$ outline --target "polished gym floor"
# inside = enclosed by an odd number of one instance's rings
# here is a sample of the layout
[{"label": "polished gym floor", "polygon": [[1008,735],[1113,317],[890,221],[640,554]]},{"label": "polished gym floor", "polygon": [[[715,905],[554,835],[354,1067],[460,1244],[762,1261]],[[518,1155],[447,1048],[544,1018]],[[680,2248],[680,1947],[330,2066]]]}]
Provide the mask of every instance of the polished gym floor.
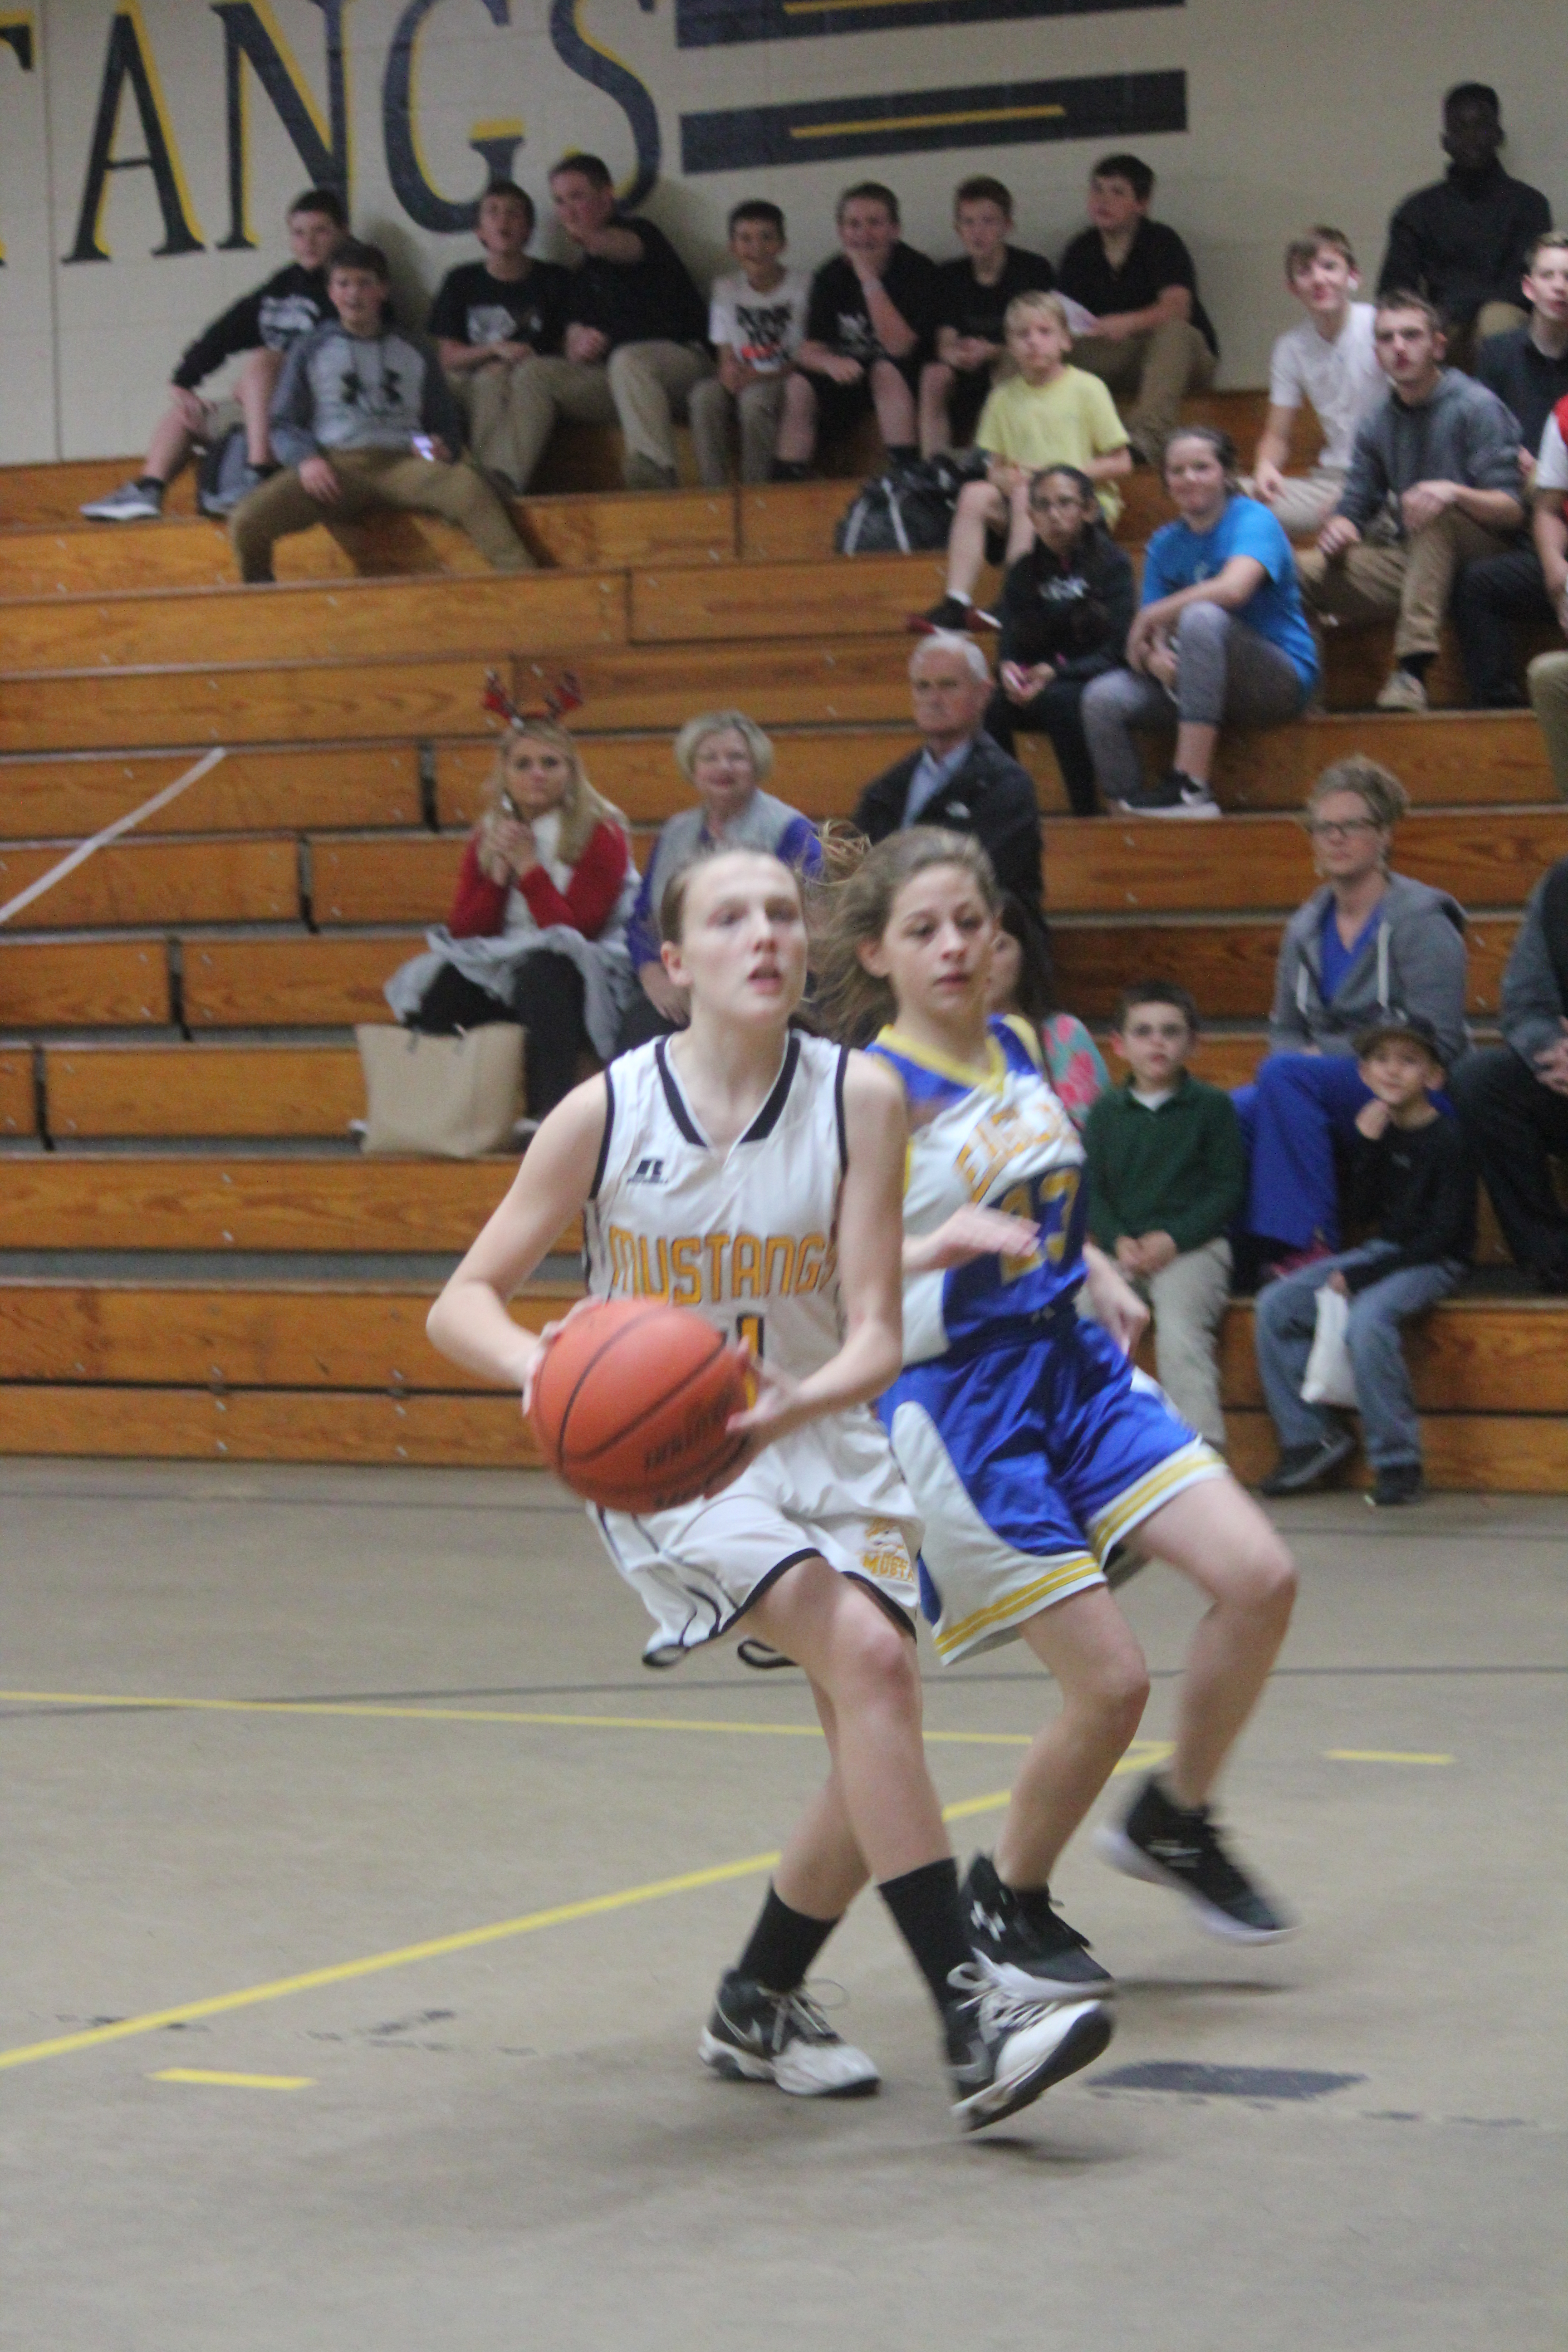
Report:
[{"label": "polished gym floor", "polygon": [[[815,2105],[707,2079],[694,2059],[705,2004],[762,1895],[769,1857],[824,1762],[801,1677],[752,1675],[718,1652],[660,1678],[639,1667],[643,1619],[565,1494],[528,1475],[30,1463],[0,1467],[5,1887],[0,1996],[5,2176],[0,2342],[16,2352],[1560,2352],[1564,2328],[1564,1695],[1568,1688],[1568,1503],[1446,1496],[1378,1521],[1354,1496],[1310,1499],[1279,1512],[1302,1567],[1302,1599],[1280,1669],[1223,1792],[1241,1851],[1303,1922],[1292,1942],[1258,1953],[1208,1941],[1176,1898],[1112,1875],[1079,1843],[1058,1893],[1120,1980],[1119,2034],[1100,2063],[995,2132],[965,2141],[950,2126],[927,2001],[875,1900],[864,1900],[823,1957],[840,2024],[884,2069],[879,2099]],[[991,1836],[1002,1791],[1050,1692],[1016,1644],[952,1672],[927,1665],[932,1764],[963,1853]],[[1194,1602],[1170,1570],[1151,1570],[1122,1596],[1157,1675],[1136,1759],[1158,1754]]]}]

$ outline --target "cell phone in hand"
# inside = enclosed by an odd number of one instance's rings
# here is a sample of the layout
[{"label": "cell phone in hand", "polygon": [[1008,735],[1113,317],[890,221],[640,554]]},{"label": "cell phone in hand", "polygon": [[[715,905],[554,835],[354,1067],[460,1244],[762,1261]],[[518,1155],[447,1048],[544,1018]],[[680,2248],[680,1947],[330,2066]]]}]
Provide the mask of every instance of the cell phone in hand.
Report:
[{"label": "cell phone in hand", "polygon": [[435,462],[437,455],[434,440],[429,435],[416,434],[412,436],[411,446],[415,453],[426,461]]}]

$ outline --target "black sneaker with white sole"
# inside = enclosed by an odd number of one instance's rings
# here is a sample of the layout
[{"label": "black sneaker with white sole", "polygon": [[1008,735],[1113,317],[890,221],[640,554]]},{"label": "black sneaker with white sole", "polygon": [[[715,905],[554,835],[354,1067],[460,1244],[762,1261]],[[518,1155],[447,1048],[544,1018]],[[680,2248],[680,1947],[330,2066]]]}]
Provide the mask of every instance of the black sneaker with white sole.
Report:
[{"label": "black sneaker with white sole", "polygon": [[1061,2003],[1016,1990],[984,1959],[952,1970],[948,1982],[957,1997],[944,2013],[947,2057],[954,2092],[952,2113],[966,2130],[977,2130],[1016,2113],[1058,2082],[1091,2063],[1108,2046],[1114,2027],[1105,2004],[1092,2000]]},{"label": "black sneaker with white sole", "polygon": [[1141,784],[1115,803],[1127,814],[1158,818],[1196,820],[1218,819],[1222,812],[1208,785],[1173,768],[1154,784]]},{"label": "black sneaker with white sole", "polygon": [[713,2073],[728,2079],[771,2083],[790,2095],[810,2097],[850,2097],[872,2095],[880,2087],[879,2071],[867,2054],[838,2037],[816,2002],[802,1990],[778,1994],[731,1969],[721,1980],[712,2012],[700,2042],[700,2061]]},{"label": "black sneaker with white sole", "polygon": [[1064,2000],[1110,1997],[1115,1990],[1112,1977],[1091,1956],[1087,1939],[1061,1917],[1051,1904],[1047,1888],[1016,1890],[1002,1882],[989,1855],[976,1854],[961,1892],[966,1932],[977,1956],[988,1962],[998,1979],[1021,1992]]},{"label": "black sneaker with white sole", "polygon": [[1153,1776],[1149,1779],[1121,1822],[1101,1824],[1093,1842],[1101,1857],[1126,1874],[1183,1893],[1192,1901],[1206,1931],[1222,1939],[1245,1944],[1270,1943],[1293,1932],[1295,1923],[1250,1881],[1227,1853],[1206,1807],[1180,1809]]}]

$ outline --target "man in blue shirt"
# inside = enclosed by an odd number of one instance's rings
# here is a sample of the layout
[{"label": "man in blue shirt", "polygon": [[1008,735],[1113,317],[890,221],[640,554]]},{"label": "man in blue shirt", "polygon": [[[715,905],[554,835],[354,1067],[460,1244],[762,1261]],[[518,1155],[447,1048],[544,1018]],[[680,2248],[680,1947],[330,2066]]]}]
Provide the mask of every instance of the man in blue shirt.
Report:
[{"label": "man in blue shirt", "polygon": [[[1257,728],[1288,722],[1302,710],[1318,680],[1317,651],[1303,614],[1290,545],[1279,520],[1260,503],[1240,494],[1234,444],[1213,427],[1187,427],[1173,435],[1164,450],[1164,484],[1180,518],[1153,535],[1146,553],[1142,606],[1127,639],[1126,667],[1092,680],[1080,708],[1098,785],[1107,804],[1133,814],[1163,818],[1217,818],[1210,778],[1222,723]],[[1135,736],[1175,725],[1174,763],[1158,783],[1147,784]]]}]

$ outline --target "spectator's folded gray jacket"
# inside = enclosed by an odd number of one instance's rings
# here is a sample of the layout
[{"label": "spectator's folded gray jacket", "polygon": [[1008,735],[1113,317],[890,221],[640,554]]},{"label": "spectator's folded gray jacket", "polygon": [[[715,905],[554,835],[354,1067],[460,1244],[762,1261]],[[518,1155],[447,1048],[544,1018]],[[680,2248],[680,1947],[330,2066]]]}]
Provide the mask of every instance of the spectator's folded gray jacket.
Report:
[{"label": "spectator's folded gray jacket", "polygon": [[1390,876],[1375,930],[1347,971],[1331,1003],[1321,993],[1321,940],[1324,911],[1332,895],[1326,887],[1314,893],[1289,920],[1279,950],[1268,1041],[1272,1053],[1300,1051],[1310,1045],[1329,1054],[1350,1054],[1355,1036],[1382,1016],[1419,1013],[1434,1024],[1445,1062],[1450,1064],[1468,1043],[1465,1014],[1466,974],[1465,917],[1457,901],[1446,892],[1397,874]]},{"label": "spectator's folded gray jacket", "polygon": [[1568,859],[1552,868],[1533,888],[1503,978],[1500,1008],[1502,1034],[1509,1046],[1533,1069],[1536,1055],[1559,1044],[1563,1034],[1563,1021],[1568,1014]]},{"label": "spectator's folded gray jacket", "polygon": [[396,331],[386,328],[374,337],[353,337],[335,319],[313,331],[290,350],[271,404],[271,433],[275,454],[283,464],[297,467],[309,458],[336,449],[377,448],[407,450],[417,433],[441,438],[455,455],[463,441],[463,418],[435,360]]}]

